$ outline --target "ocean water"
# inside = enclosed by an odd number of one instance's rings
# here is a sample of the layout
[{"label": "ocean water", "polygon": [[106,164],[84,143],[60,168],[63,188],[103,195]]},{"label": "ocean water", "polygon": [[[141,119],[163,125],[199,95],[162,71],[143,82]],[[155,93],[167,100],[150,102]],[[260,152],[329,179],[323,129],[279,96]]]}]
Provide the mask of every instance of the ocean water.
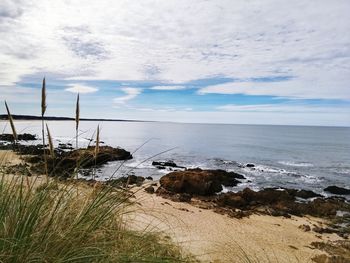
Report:
[{"label": "ocean water", "polygon": [[[273,126],[269,125],[235,125],[213,124],[188,124],[153,122],[94,122],[82,121],[80,127],[79,146],[86,146],[94,135],[97,125],[101,126],[100,138],[106,145],[119,146],[133,152],[134,159],[124,162],[113,162],[108,164],[100,169],[97,176],[102,180],[108,178],[114,173],[114,177],[132,173],[137,175],[148,176],[158,179],[169,171],[165,170],[159,170],[151,165],[153,160],[159,161],[172,160],[180,166],[231,170],[242,174],[249,178],[244,183],[234,188],[224,190],[236,191],[246,187],[257,189],[268,187],[286,187],[308,189],[325,194],[322,189],[327,186],[334,185],[345,187],[350,187],[350,128],[340,127]],[[75,144],[75,123],[71,121],[47,121],[56,144],[70,142]],[[41,134],[41,124],[37,121],[16,121],[18,133],[26,132]],[[5,122],[1,122],[2,129],[9,131],[9,127]],[[256,164],[254,168],[243,167],[248,163]]]}]

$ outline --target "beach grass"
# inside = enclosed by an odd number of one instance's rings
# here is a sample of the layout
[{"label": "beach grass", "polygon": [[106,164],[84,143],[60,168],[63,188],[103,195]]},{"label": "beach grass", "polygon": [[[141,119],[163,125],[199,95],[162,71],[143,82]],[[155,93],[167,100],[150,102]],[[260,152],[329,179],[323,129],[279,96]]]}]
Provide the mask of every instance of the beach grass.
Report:
[{"label": "beach grass", "polygon": [[59,183],[53,180],[48,184],[42,184],[40,180],[33,178],[28,185],[23,177],[1,174],[0,182],[0,262],[7,262],[190,262],[191,260],[182,257],[181,252],[176,246],[162,239],[161,235],[149,232],[141,232],[131,231],[126,228],[123,216],[130,211],[131,202],[127,190],[116,190],[110,187],[98,187],[80,188],[74,184],[64,183]]},{"label": "beach grass", "polygon": [[[70,180],[61,183],[56,179],[49,179],[48,174],[45,137],[45,129],[44,116],[47,108],[46,99],[46,83],[44,78],[42,83],[41,106],[42,140],[45,169],[45,181],[39,176],[32,177],[11,175],[0,170],[0,262],[11,262],[15,263],[30,262],[147,262],[193,262],[192,258],[184,257],[178,247],[167,240],[159,233],[144,231],[133,231],[127,228],[125,215],[133,210],[133,204],[130,190],[117,188],[95,183],[93,187],[88,187]],[[8,106],[5,102],[7,112],[15,144],[17,139],[17,134],[14,122]],[[52,137],[48,125],[46,125],[50,155],[54,160],[55,152]],[[78,132],[80,113],[79,94],[76,105],[76,146],[78,149]],[[95,160],[99,151],[100,135],[100,128],[98,125],[96,135],[96,143],[94,151]],[[77,162],[77,171],[80,166]],[[0,166],[5,166],[3,162]]]}]

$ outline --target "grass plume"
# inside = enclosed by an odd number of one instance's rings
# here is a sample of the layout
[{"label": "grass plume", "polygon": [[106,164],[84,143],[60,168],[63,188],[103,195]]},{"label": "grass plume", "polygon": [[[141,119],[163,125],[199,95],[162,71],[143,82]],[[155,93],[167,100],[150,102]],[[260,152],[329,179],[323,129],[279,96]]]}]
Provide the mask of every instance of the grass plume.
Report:
[{"label": "grass plume", "polygon": [[78,132],[80,117],[80,97],[79,92],[77,96],[76,107],[76,113],[75,117],[76,129],[76,149],[78,149]]},{"label": "grass plume", "polygon": [[8,106],[6,101],[5,100],[5,105],[8,116],[8,117],[10,124],[14,140],[15,144],[16,143],[18,136],[17,138],[17,134],[13,119]]},{"label": "grass plume", "polygon": [[42,137],[43,151],[45,166],[45,171],[47,182],[48,184],[48,168],[46,152],[45,147],[46,149],[45,138],[44,120],[44,116],[47,108],[46,99],[46,83],[45,78],[44,76],[42,83],[41,102],[41,114],[42,120],[41,118],[42,126]]},{"label": "grass plume", "polygon": [[48,139],[49,146],[51,157],[54,158],[55,156],[54,147],[52,137],[48,126],[46,123],[46,127]]},{"label": "grass plume", "polygon": [[99,152],[100,136],[100,129],[99,125],[98,125],[96,133],[96,137],[95,152],[95,160],[97,157]]}]

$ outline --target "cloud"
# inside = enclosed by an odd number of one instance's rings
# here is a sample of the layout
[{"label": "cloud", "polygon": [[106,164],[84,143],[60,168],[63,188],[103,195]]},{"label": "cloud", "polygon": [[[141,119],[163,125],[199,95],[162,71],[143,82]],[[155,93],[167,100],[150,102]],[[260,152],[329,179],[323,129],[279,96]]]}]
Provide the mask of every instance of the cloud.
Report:
[{"label": "cloud", "polygon": [[[347,77],[341,75],[333,80],[328,80],[324,79],[322,82],[318,81],[324,77],[320,76],[315,76],[310,73],[310,75],[297,78],[290,79],[283,81],[266,81],[262,82],[258,81],[240,81],[208,86],[198,90],[198,94],[202,95],[209,94],[236,94],[277,96],[281,97],[298,98],[305,98],[312,99],[310,98],[327,99],[345,99],[350,100],[350,93],[347,84]],[[318,88],[313,88],[316,84]]]},{"label": "cloud", "polygon": [[94,93],[98,91],[98,89],[94,87],[84,85],[80,84],[69,84],[70,88],[66,88],[65,90],[73,93],[79,93],[83,94],[88,93]]},{"label": "cloud", "polygon": [[22,0],[2,0],[0,3],[0,19],[3,18],[11,18],[13,19],[18,17],[22,15],[23,11],[23,4],[24,4]]},{"label": "cloud", "polygon": [[[180,86],[193,87],[185,84],[202,79],[223,78],[243,81],[205,87],[201,85],[194,85],[204,97],[192,98],[186,97],[196,113],[198,101],[211,101],[211,94],[240,94],[294,98],[331,99],[350,99],[350,93],[350,25],[348,17],[350,10],[350,0],[331,1],[323,0],[317,1],[317,9],[313,0],[285,1],[282,6],[278,0],[251,0],[232,0],[163,1],[149,0],[143,1],[113,0],[89,1],[80,0],[68,1],[48,1],[0,0],[0,85],[14,88],[17,85],[22,85],[26,76],[42,76],[48,72],[62,76],[60,80],[80,81],[86,84],[88,80],[99,81],[119,81],[145,83],[149,84],[140,87],[155,89],[152,85],[174,86],[181,90]],[[263,79],[271,76],[274,80],[286,76],[292,77],[283,81],[269,81],[257,83],[254,79]],[[101,93],[109,88],[100,87]],[[157,90],[170,90],[169,86]],[[153,105],[152,96],[148,104]],[[150,105],[138,105],[146,108]]]},{"label": "cloud", "polygon": [[124,88],[121,88],[121,90],[127,95],[119,97],[113,99],[113,102],[119,104],[124,104],[130,100],[134,99],[136,97],[140,94],[141,94],[142,90],[138,88],[135,88],[128,87]]},{"label": "cloud", "polygon": [[186,89],[186,86],[181,86],[175,85],[177,86],[173,85],[175,86],[156,86],[149,88],[152,90],[170,91],[171,90],[182,90]]},{"label": "cloud", "polygon": [[284,104],[264,104],[242,105],[230,104],[217,107],[218,110],[226,112],[245,112],[268,113],[297,113],[301,114],[306,113],[327,114],[331,113],[340,114],[340,113],[345,114],[350,112],[350,105],[346,106],[342,105],[335,106],[319,105],[313,105],[290,103],[286,103]]}]

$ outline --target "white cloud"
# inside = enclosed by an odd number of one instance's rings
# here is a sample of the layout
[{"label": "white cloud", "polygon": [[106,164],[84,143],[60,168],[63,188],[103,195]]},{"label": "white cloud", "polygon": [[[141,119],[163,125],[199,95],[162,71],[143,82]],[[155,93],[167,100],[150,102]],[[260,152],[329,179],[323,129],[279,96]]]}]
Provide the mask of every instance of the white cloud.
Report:
[{"label": "white cloud", "polygon": [[303,114],[309,113],[322,114],[326,113],[326,114],[330,113],[335,114],[346,114],[350,112],[350,105],[348,106],[340,105],[336,106],[318,105],[313,105],[290,103],[285,103],[281,104],[268,104],[242,105],[230,104],[216,107],[218,110],[226,112],[244,112],[269,113],[294,113]]},{"label": "white cloud", "polygon": [[152,90],[160,90],[164,91],[179,90],[183,90],[187,88],[184,86],[175,85],[173,86],[156,86],[149,88]]},{"label": "white cloud", "polygon": [[127,95],[119,97],[113,99],[113,102],[119,104],[123,104],[133,99],[139,95],[142,91],[141,89],[137,88],[125,87],[127,88],[121,88],[121,90]]},{"label": "white cloud", "polygon": [[69,84],[70,88],[66,88],[65,90],[73,93],[79,93],[83,94],[88,93],[94,93],[98,91],[98,89],[94,87],[84,85],[80,84]]},{"label": "white cloud", "polygon": [[[236,82],[203,88],[198,93],[205,94],[213,93],[228,94],[242,93],[250,95],[267,95],[297,98],[350,99],[350,25],[349,21],[350,1],[309,0],[287,1],[269,0],[220,0],[210,1],[202,0],[190,1],[186,0],[166,1],[147,0],[143,1],[113,0],[88,1],[84,0],[60,1],[38,0],[34,1],[6,0],[0,2],[0,84],[10,88],[26,76],[40,74],[44,72],[60,74],[68,80],[159,80],[165,83],[174,83],[174,86],[152,87],[159,90],[183,89],[175,83],[218,76],[240,79],[271,76],[293,76],[289,81],[268,83]],[[116,104],[121,104],[137,96],[139,91],[128,91],[125,96],[115,99]]]}]

